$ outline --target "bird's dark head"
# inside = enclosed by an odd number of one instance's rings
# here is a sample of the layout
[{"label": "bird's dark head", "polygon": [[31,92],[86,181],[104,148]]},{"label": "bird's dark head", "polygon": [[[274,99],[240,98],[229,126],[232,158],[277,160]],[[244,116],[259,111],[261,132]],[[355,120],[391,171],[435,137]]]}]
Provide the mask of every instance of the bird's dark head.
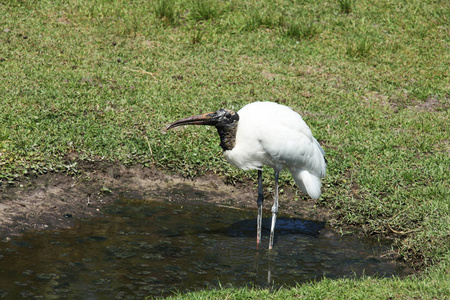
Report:
[{"label": "bird's dark head", "polygon": [[167,128],[168,130],[182,125],[208,125],[218,127],[216,128],[223,127],[234,127],[239,120],[239,115],[234,111],[227,109],[219,109],[218,111],[198,115],[179,120],[175,122],[168,125]]},{"label": "bird's dark head", "polygon": [[198,115],[179,120],[167,126],[167,130],[183,125],[208,125],[216,127],[221,140],[220,146],[222,147],[224,151],[233,149],[235,145],[237,127],[239,119],[239,115],[234,111],[227,109],[219,109],[218,111]]}]

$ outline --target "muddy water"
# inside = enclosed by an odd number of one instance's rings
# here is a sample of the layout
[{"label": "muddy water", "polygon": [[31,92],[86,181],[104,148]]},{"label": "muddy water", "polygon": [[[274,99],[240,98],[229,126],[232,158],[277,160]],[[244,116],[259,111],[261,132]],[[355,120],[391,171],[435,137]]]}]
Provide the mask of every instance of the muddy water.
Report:
[{"label": "muddy water", "polygon": [[44,231],[28,233],[22,237],[0,242],[0,298],[17,299],[142,299],[146,296],[165,296],[173,293],[215,287],[221,285],[273,287],[286,286],[319,279],[325,276],[333,278],[367,275],[388,276],[405,274],[405,269],[379,256],[388,246],[374,240],[361,240],[352,236],[342,236],[324,227],[324,223],[283,217],[278,220],[274,250],[270,252],[266,249],[268,244],[269,215],[265,220],[263,246],[256,250],[255,212],[210,205],[196,205],[127,201],[123,203],[109,206],[104,217],[80,221],[73,229],[57,231]]}]

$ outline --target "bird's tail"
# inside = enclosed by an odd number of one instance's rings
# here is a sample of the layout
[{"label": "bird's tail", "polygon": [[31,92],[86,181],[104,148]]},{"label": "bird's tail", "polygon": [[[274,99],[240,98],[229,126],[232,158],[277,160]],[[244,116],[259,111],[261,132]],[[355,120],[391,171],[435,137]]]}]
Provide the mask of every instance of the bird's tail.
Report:
[{"label": "bird's tail", "polygon": [[289,169],[289,170],[293,177],[296,183],[303,192],[308,195],[313,199],[318,199],[321,194],[321,178],[305,170],[299,169]]}]

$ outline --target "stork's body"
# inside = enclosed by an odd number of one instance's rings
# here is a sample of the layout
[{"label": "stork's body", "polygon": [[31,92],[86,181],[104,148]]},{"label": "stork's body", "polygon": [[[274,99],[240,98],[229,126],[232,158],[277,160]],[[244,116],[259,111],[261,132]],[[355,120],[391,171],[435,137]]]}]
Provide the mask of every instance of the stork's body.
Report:
[{"label": "stork's body", "polygon": [[288,107],[270,102],[257,102],[246,105],[238,111],[239,119],[236,135],[236,140],[234,149],[224,151],[224,156],[230,163],[243,170],[261,169],[264,164],[273,168],[275,172],[288,169],[303,192],[315,199],[319,198],[321,191],[321,178],[325,177],[326,167],[323,150],[312,134],[308,126],[298,114]]},{"label": "stork's body", "polygon": [[258,198],[257,243],[261,243],[262,207],[263,201],[262,178],[262,166],[266,165],[273,168],[275,173],[275,197],[272,209],[272,221],[269,248],[272,249],[276,217],[278,210],[278,176],[280,171],[284,169],[289,170],[300,189],[314,199],[319,198],[321,193],[321,180],[326,174],[326,164],[323,150],[300,115],[285,106],[270,102],[255,102],[245,106],[236,113],[230,110],[222,109],[215,112],[196,116],[181,120],[169,125],[168,129],[185,124],[204,125],[211,125],[216,127],[220,136],[225,158],[232,164],[241,169],[245,170],[258,169]]}]

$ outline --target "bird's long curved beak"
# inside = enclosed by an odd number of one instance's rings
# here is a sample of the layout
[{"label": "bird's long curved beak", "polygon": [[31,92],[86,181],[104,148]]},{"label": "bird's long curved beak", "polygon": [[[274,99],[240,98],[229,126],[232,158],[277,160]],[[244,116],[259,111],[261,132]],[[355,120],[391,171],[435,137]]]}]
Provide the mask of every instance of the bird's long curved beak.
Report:
[{"label": "bird's long curved beak", "polygon": [[185,125],[210,125],[215,126],[218,122],[218,117],[216,113],[214,112],[211,112],[207,113],[193,116],[179,120],[170,124],[166,127],[166,131],[167,130],[180,126]]}]

